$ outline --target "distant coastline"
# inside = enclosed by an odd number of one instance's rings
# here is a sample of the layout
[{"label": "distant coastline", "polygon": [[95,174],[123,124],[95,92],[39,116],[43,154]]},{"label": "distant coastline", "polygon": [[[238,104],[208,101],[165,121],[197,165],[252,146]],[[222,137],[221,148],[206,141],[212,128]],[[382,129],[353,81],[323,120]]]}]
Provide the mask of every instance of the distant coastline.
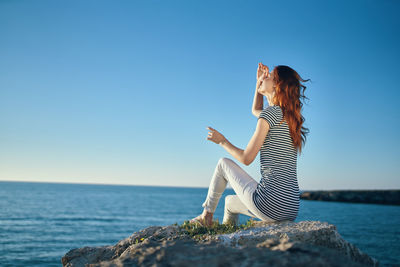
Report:
[{"label": "distant coastline", "polygon": [[316,191],[301,191],[300,199],[308,200],[329,201],[341,202],[360,203],[374,204],[393,205],[400,205],[400,190],[337,190],[323,191],[320,190]]}]

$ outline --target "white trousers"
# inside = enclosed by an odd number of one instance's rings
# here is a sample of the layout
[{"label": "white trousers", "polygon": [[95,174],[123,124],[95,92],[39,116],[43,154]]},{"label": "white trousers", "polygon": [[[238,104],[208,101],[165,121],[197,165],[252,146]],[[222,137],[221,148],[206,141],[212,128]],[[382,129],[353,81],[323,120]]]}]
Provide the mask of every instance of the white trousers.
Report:
[{"label": "white trousers", "polygon": [[236,194],[237,195],[228,195],[225,199],[225,203],[223,223],[231,222],[237,225],[239,221],[239,214],[243,214],[252,217],[256,217],[264,221],[273,222],[275,221],[262,213],[255,205],[252,198],[253,192],[257,189],[258,182],[255,180],[248,174],[236,163],[232,160],[228,158],[220,158],[213,174],[206,199],[202,206],[207,211],[214,213],[228,182],[229,182]]}]

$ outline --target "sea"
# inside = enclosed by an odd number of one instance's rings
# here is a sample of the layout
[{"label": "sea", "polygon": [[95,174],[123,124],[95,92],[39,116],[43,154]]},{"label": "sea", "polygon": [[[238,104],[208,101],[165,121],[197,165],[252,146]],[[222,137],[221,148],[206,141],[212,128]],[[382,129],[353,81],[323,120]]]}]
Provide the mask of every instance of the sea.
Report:
[{"label": "sea", "polygon": [[[87,184],[80,184],[1,181],[0,186],[0,266],[62,266],[61,259],[71,249],[87,246],[97,246],[112,245],[144,228],[157,225],[164,226],[176,223],[180,224],[200,214],[208,189],[204,188]],[[345,240],[355,245],[361,250],[380,261],[381,266],[400,266],[400,206],[301,200],[299,214],[295,221],[314,220],[335,224],[339,233]],[[235,193],[231,188],[227,188],[220,200],[213,219],[222,223],[225,197]],[[240,223],[245,223],[250,217],[240,214]]]}]

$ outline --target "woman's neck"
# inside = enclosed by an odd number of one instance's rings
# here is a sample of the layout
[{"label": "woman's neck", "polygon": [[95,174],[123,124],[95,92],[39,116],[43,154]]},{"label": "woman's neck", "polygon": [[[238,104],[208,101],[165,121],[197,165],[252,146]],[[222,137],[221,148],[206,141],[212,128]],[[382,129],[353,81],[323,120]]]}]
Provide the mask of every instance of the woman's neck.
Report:
[{"label": "woman's neck", "polygon": [[277,104],[273,103],[273,99],[274,95],[270,94],[267,94],[266,96],[269,106],[273,106]]}]

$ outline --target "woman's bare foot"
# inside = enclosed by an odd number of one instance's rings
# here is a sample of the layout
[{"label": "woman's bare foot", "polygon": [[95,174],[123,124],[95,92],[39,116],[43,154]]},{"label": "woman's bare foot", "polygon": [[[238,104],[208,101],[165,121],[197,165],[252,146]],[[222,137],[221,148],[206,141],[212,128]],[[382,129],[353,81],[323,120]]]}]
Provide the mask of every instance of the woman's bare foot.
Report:
[{"label": "woman's bare foot", "polygon": [[193,222],[197,221],[195,220],[202,222],[200,223],[208,227],[212,226],[213,213],[209,212],[205,210],[204,210],[202,214],[196,217],[189,221]]}]

